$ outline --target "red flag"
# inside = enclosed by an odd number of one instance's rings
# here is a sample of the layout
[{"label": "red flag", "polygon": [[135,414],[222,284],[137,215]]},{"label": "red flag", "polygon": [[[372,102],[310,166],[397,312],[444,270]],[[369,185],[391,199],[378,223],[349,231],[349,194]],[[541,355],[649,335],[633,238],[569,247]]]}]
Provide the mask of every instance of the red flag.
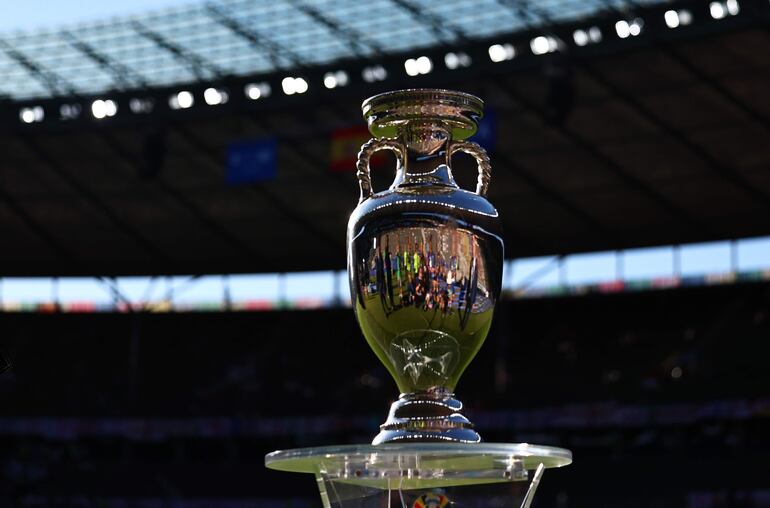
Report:
[{"label": "red flag", "polygon": [[[362,145],[372,137],[366,126],[357,126],[349,128],[339,129],[333,132],[331,140],[330,169],[335,172],[356,172],[357,155]],[[382,164],[385,158],[382,152],[377,152],[372,157],[370,161],[370,166],[374,167]]]}]

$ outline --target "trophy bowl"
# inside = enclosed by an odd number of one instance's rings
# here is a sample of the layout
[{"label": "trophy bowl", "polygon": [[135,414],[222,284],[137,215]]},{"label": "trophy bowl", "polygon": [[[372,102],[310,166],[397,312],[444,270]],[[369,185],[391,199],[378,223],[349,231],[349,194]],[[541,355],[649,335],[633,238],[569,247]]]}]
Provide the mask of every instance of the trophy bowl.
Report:
[{"label": "trophy bowl", "polygon": [[[349,279],[354,310],[365,339],[393,377],[401,393],[372,444],[403,441],[472,443],[482,440],[469,420],[461,414],[462,405],[453,395],[460,376],[481,347],[489,331],[501,287],[504,248],[498,213],[485,197],[492,171],[487,154],[479,145],[464,140],[476,132],[484,103],[472,95],[447,90],[419,89],[385,93],[366,100],[361,108],[374,138],[364,144],[358,157],[357,172],[361,193],[359,204],[350,217],[347,238]],[[379,149],[395,153],[396,167],[394,183],[385,191],[373,193],[368,160]],[[477,160],[479,176],[475,192],[458,187],[452,173],[452,156],[462,150]]]}]

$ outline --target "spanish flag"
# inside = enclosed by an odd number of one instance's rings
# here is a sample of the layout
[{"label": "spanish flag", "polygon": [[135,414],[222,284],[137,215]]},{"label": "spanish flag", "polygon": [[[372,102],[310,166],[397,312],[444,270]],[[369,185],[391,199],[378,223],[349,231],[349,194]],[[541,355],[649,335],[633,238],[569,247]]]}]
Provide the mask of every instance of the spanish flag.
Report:
[{"label": "spanish flag", "polygon": [[[362,145],[372,137],[366,126],[357,126],[348,128],[339,129],[333,132],[331,140],[330,167],[331,171],[336,172],[356,172],[357,155]],[[374,167],[382,164],[385,158],[382,152],[377,152],[372,157],[370,161],[370,166]]]}]

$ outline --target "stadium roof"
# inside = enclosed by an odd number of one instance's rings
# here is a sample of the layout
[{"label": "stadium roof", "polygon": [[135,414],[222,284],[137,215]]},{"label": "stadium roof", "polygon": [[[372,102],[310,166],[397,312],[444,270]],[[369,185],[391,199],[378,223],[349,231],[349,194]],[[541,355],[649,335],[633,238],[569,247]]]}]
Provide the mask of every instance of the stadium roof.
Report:
[{"label": "stadium roof", "polygon": [[[0,129],[4,150],[0,165],[0,231],[4,275],[42,275],[247,273],[341,268],[344,263],[344,230],[358,193],[353,173],[330,173],[330,139],[337,130],[361,125],[360,100],[386,89],[439,86],[477,93],[498,118],[490,199],[504,218],[508,258],[715,240],[770,234],[770,104],[766,90],[770,89],[769,35],[770,2],[740,2],[681,2],[614,10],[611,3],[590,3],[592,11],[570,12],[569,8],[588,2],[551,2],[553,14],[570,18],[558,23],[536,8],[545,3],[501,2],[507,10],[529,19],[525,28],[467,40],[457,28],[437,38],[448,12],[410,15],[423,28],[395,37],[386,15],[405,16],[411,3],[371,11],[395,1],[373,3],[366,18],[378,23],[376,30],[339,11],[340,23],[355,30],[304,39],[309,31],[275,28],[272,37],[306,42],[284,43],[292,52],[314,43],[315,50],[301,50],[312,65],[212,80],[171,73],[167,79],[189,80],[183,85],[160,81],[121,91],[22,99],[24,86],[12,93],[18,98],[0,103]],[[226,186],[224,173],[226,148],[235,140],[276,137],[278,144],[278,174],[274,181],[242,186]],[[201,47],[184,57],[133,31],[112,67],[140,68],[130,44],[147,45],[146,58],[160,55],[190,71],[197,57],[227,69],[240,54],[232,48],[216,58]],[[190,29],[198,22],[219,26],[204,6],[141,20],[187,50],[207,38],[207,29]],[[71,79],[90,73],[60,59],[27,68],[42,80],[49,70]],[[406,46],[384,56],[374,56],[358,46],[376,35]],[[281,81],[286,75],[305,76],[309,88],[302,94],[281,94]],[[431,73],[413,76],[405,72],[404,62],[422,55],[434,62]],[[256,80],[272,84],[272,96],[257,100],[243,95],[244,85]],[[230,91],[229,103],[215,106],[204,103],[204,90],[213,85]],[[114,99],[118,114],[108,118],[93,116],[91,100]],[[323,86],[326,71],[348,70],[349,86],[328,89]],[[169,101],[183,89],[197,100],[189,109],[171,109]],[[153,113],[135,113],[128,105],[136,96],[155,100]],[[485,15],[474,2],[443,2],[469,12],[452,20]],[[472,163],[460,155],[456,173],[472,187]],[[374,83],[362,78],[362,69],[377,64],[388,76]],[[367,33],[346,39],[344,59],[329,62],[343,33]],[[320,26],[318,34],[333,32],[331,26],[306,15],[287,16]],[[156,19],[177,23],[174,38],[148,20]],[[468,56],[469,66],[449,67],[449,53]],[[331,2],[321,12],[326,19],[349,3]],[[289,2],[264,8],[302,12],[301,4]],[[384,170],[374,174],[379,189],[391,175]],[[71,61],[93,66],[93,57],[79,55]],[[502,30],[494,21],[479,23],[486,30]],[[76,119],[64,115],[75,104],[81,114]],[[491,60],[492,47],[502,51],[502,61]],[[231,12],[256,14],[244,4]],[[100,81],[110,88],[117,72]],[[241,40],[230,31],[223,41]],[[603,36],[589,39],[593,27]],[[146,68],[161,72],[160,62]],[[106,52],[109,44],[92,45]]]},{"label": "stadium roof", "polygon": [[[145,15],[38,32],[0,35],[0,97],[25,98],[80,94],[90,95],[111,90],[120,90],[271,72],[347,59],[373,59],[407,50],[479,39],[523,29],[531,24],[530,13],[557,22],[583,18],[611,8],[624,8],[625,2],[617,0],[553,0],[533,2],[512,0],[446,0],[439,2],[418,2],[414,0],[376,0],[363,2],[354,0],[224,0]],[[644,4],[661,2],[646,0]]]}]

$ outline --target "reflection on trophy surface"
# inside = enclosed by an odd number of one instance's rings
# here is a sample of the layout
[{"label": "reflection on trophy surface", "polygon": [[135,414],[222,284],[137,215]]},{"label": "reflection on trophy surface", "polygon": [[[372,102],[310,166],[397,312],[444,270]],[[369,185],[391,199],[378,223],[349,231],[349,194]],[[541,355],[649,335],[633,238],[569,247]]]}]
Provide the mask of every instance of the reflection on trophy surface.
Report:
[{"label": "reflection on trophy surface", "polygon": [[[474,133],[484,105],[480,99],[463,93],[440,90],[407,90],[374,96],[363,104],[364,114],[375,137],[362,147],[358,164],[361,200],[351,216],[348,229],[348,270],[356,315],[365,338],[396,381],[401,394],[374,443],[404,440],[474,442],[481,440],[471,424],[460,412],[462,405],[452,395],[459,378],[481,346],[489,330],[501,284],[503,248],[497,211],[485,198],[491,171],[487,155],[477,144],[461,141]],[[373,194],[367,160],[375,150],[393,150],[397,159],[396,179],[388,190]],[[476,158],[480,170],[476,193],[458,188],[451,171],[451,156],[460,150]]]},{"label": "reflection on trophy surface", "polygon": [[483,250],[478,243],[485,241],[455,224],[447,224],[445,228],[433,227],[428,220],[423,227],[407,226],[357,241],[356,251],[365,254],[357,271],[362,277],[358,284],[356,307],[364,334],[372,347],[394,376],[401,392],[427,391],[438,387],[453,390],[460,374],[481,345],[490,327],[494,301],[488,287],[488,261],[480,255]]}]

